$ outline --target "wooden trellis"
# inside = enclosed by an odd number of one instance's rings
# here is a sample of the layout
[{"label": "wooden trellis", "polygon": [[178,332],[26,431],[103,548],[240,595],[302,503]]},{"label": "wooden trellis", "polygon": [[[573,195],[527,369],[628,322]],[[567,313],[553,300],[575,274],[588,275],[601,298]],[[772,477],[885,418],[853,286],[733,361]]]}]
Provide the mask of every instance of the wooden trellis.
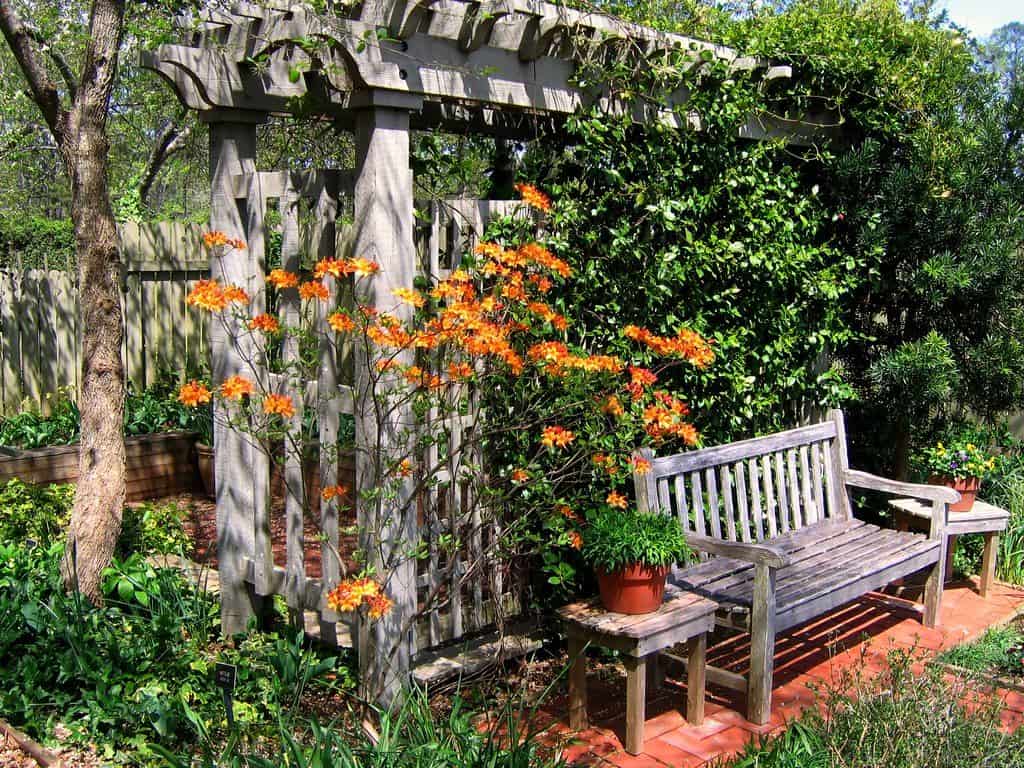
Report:
[{"label": "wooden trellis", "polygon": [[[715,45],[630,24],[611,17],[529,0],[364,0],[322,15],[301,4],[236,4],[228,10],[208,10],[185,28],[181,44],[167,44],[144,54],[142,63],[167,78],[181,100],[211,126],[211,227],[252,241],[249,250],[231,252],[212,265],[213,276],[246,289],[257,312],[265,305],[263,227],[267,199],[311,198],[320,218],[316,255],[327,255],[334,247],[331,231],[341,200],[351,201],[351,228],[342,240],[351,253],[374,260],[382,267],[366,300],[375,309],[393,310],[393,290],[411,288],[418,269],[408,135],[411,129],[452,127],[495,136],[530,138],[541,128],[556,128],[571,114],[589,105],[685,129],[700,128],[700,117],[684,110],[691,93],[687,87],[624,103],[601,87],[578,88],[574,79],[581,65],[613,59],[640,67],[669,56],[696,74],[690,87],[700,87],[699,70],[710,62],[725,62],[732,72],[769,82],[789,76],[789,70]],[[300,457],[287,458],[289,553],[284,571],[272,567],[267,530],[269,456],[255,440],[229,427],[220,413],[215,433],[222,624],[226,633],[241,631],[260,608],[260,596],[283,590],[293,607],[318,607],[324,634],[335,630],[337,617],[324,610],[324,588],[338,580],[337,561],[328,546],[337,541],[338,520],[327,515],[320,521],[326,535],[323,584],[310,583],[302,568],[296,501],[302,481]],[[405,681],[416,648],[450,639],[501,616],[509,584],[501,568],[488,585],[461,578],[459,568],[445,568],[446,558],[461,556],[432,550],[421,570],[413,558],[396,569],[388,585],[396,604],[386,618],[360,630],[360,672],[387,696]],[[259,172],[256,166],[257,125],[280,113],[331,121],[354,132],[356,165],[352,172],[329,171],[298,175]],[[483,551],[483,512],[459,489],[461,468],[448,467],[448,483],[428,500],[421,515],[395,514],[371,521],[371,504],[356,504],[360,529],[374,532],[370,544],[386,557],[418,541],[421,527],[433,533],[469,515],[468,548]],[[357,344],[349,401],[356,425],[356,485],[362,489],[379,487],[372,452],[389,441],[411,414],[399,413],[383,428],[374,421],[372,384]],[[240,371],[260,353],[249,333],[231,324],[211,323],[210,342],[214,383]],[[325,342],[318,377],[305,388],[306,405],[317,408],[321,445],[333,445],[341,404],[324,393],[339,391],[338,367]],[[740,134],[751,137],[782,135],[799,143],[821,135],[828,121],[752,115]],[[443,573],[448,573],[447,616],[429,614],[424,626],[414,625],[425,590],[435,590]],[[426,234],[428,269],[444,274],[439,258],[442,226]],[[296,254],[292,224],[285,219],[285,258],[290,266]],[[479,227],[487,210],[471,203],[460,214]],[[405,510],[420,503],[404,490],[392,507]],[[336,463],[322,458],[323,483],[335,478]],[[379,651],[398,639],[398,652],[389,658]],[[280,385],[268,375],[259,383],[265,388]]]}]

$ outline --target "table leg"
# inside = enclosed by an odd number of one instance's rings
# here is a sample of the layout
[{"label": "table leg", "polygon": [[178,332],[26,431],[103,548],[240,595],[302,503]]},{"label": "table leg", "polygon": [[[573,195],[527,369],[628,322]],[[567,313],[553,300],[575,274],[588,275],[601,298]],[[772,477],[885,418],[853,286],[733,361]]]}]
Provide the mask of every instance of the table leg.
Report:
[{"label": "table leg", "polygon": [[995,578],[995,574],[999,544],[999,533],[985,533],[985,540],[980,578],[980,595],[986,599]]},{"label": "table leg", "polygon": [[707,636],[702,632],[688,641],[687,682],[687,700],[686,719],[690,725],[698,726],[702,724],[704,717],[706,686],[706,658]]},{"label": "table leg", "polygon": [[954,573],[953,566],[954,558],[958,537],[957,535],[949,535],[947,539],[946,568],[945,566],[945,578],[947,582],[952,580]]},{"label": "table leg", "polygon": [[583,638],[571,633],[568,638],[568,650],[570,659],[569,682],[569,713],[570,729],[578,731],[588,728],[589,724],[587,709],[587,659],[584,651],[586,643]]},{"label": "table leg", "polygon": [[623,656],[627,674],[626,729],[626,739],[625,748],[628,753],[636,755],[642,752],[644,739],[643,735],[645,718],[646,678],[646,657]]}]

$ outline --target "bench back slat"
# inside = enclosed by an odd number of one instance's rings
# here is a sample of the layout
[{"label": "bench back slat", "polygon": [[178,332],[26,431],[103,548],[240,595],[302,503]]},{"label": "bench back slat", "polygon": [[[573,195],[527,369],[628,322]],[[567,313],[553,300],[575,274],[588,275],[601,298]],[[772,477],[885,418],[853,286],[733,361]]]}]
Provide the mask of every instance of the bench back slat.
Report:
[{"label": "bench back slat", "polygon": [[676,514],[685,531],[731,541],[761,541],[830,519],[849,517],[849,501],[840,478],[846,461],[845,435],[841,412],[833,411],[829,421],[767,436],[672,456],[655,457],[648,451],[643,452],[652,465],[647,473],[635,477],[640,508]]}]

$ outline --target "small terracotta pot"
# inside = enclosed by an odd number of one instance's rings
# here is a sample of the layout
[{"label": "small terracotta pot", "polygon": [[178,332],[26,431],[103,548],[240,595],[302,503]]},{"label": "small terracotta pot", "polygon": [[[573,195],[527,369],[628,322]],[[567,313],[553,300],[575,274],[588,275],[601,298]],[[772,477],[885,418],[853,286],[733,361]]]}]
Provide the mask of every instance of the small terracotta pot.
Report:
[{"label": "small terracotta pot", "polygon": [[949,512],[967,512],[972,509],[981,485],[980,479],[976,477],[968,478],[952,478],[936,476],[931,476],[928,481],[930,484],[947,486],[961,493],[961,500],[949,506]]},{"label": "small terracotta pot", "polygon": [[654,567],[638,564],[610,573],[596,568],[600,595],[605,608],[611,612],[627,614],[642,614],[656,611],[662,604],[667,576],[670,570],[670,566]]},{"label": "small terracotta pot", "polygon": [[195,443],[198,470],[201,481],[202,487],[208,497],[214,497],[215,489],[214,449],[210,446],[199,442]]}]

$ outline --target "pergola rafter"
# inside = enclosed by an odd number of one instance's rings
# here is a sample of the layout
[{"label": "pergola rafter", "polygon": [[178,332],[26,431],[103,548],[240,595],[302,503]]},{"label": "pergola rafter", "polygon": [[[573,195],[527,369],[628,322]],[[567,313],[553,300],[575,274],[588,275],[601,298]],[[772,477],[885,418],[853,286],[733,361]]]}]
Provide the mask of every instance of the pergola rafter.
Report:
[{"label": "pergola rafter", "polygon": [[[677,111],[690,99],[687,87],[641,99],[622,100],[602,87],[579,88],[575,80],[580,64],[624,57],[640,69],[671,55],[694,71],[713,61],[726,61],[730,72],[749,74],[766,82],[791,76],[790,69],[713,44],[648,28],[609,16],[531,0],[378,0],[351,7],[349,17],[319,14],[304,6],[270,7],[239,3],[230,11],[207,11],[188,44],[166,44],[144,55],[143,63],[171,81],[184,105],[204,113],[226,110],[280,114],[320,115],[351,125],[352,111],[364,106],[394,106],[409,109],[413,129],[467,124],[472,130],[507,136],[533,137],[539,121],[555,122],[594,104],[610,111],[632,113],[637,120],[700,128],[700,116]],[[821,119],[789,120],[755,114],[740,133],[749,137],[782,136],[801,144],[824,128]]]}]

